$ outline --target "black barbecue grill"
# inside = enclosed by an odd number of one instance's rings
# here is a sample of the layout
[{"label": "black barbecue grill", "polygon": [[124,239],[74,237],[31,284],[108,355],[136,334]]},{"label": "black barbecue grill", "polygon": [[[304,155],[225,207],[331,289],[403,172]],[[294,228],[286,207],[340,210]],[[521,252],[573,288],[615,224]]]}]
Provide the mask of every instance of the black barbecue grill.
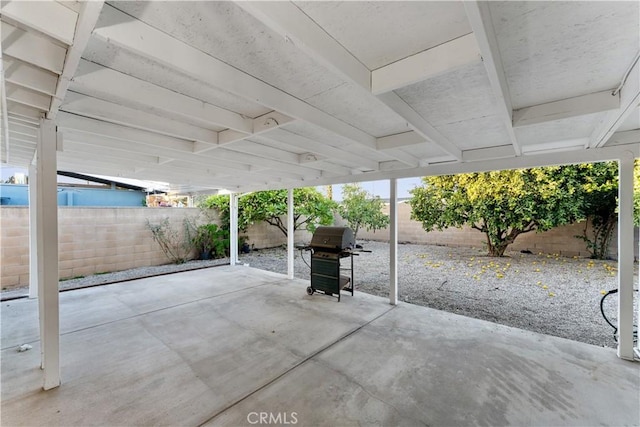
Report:
[{"label": "black barbecue grill", "polygon": [[[303,249],[311,251],[311,283],[306,292],[310,295],[317,291],[321,291],[330,296],[337,296],[339,302],[342,290],[354,293],[353,262],[355,243],[353,232],[349,227],[317,227],[312,237],[310,244]],[[350,268],[341,268],[341,259],[350,258]],[[341,271],[349,270],[349,275],[340,275]]]}]

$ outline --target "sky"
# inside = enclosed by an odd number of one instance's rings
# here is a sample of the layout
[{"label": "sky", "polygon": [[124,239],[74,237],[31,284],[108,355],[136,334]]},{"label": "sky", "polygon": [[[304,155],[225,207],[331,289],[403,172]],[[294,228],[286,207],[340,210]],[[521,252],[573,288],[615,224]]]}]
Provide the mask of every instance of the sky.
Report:
[{"label": "sky", "polygon": [[[360,182],[360,186],[374,196],[378,196],[383,199],[389,199],[390,193],[389,180],[382,180],[378,181]],[[399,199],[404,199],[412,197],[408,191],[421,184],[421,178],[418,177],[414,178],[397,179],[397,195]],[[333,199],[336,201],[342,201],[342,185],[333,185]]]}]

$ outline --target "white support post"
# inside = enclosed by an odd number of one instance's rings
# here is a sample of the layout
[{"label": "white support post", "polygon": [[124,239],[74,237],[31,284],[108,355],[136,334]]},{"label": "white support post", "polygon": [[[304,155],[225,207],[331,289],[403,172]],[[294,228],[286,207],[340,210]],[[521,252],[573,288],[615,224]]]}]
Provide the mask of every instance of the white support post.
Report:
[{"label": "white support post", "polygon": [[619,202],[618,225],[618,329],[619,334],[617,351],[618,357],[629,360],[634,360],[633,341],[633,313],[634,307],[633,300],[634,248],[633,201],[633,181],[634,155],[629,152],[619,160],[619,187],[618,194]]},{"label": "white support post", "polygon": [[57,174],[57,131],[55,123],[51,120],[41,119],[39,136],[37,144],[37,188],[36,217],[38,276],[38,293],[39,301],[41,332],[42,367],[44,371],[44,378],[43,389],[47,390],[60,386],[60,374],[59,294],[58,287],[59,274],[58,267],[58,237]]},{"label": "white support post", "polygon": [[238,202],[239,198],[237,193],[231,193],[230,196],[230,263],[232,266],[238,264]]},{"label": "white support post", "polygon": [[[634,349],[635,355],[635,360],[640,360],[640,341],[639,341]],[[639,319],[640,317],[640,296],[636,298],[637,310],[637,315]],[[638,230],[639,244],[639,254],[640,252],[640,229]],[[637,283],[639,289],[640,287],[640,277],[639,279],[639,283]],[[634,170],[634,174],[635,176],[635,172]]]},{"label": "white support post", "polygon": [[396,305],[398,297],[398,272],[397,268],[398,260],[397,250],[398,240],[397,198],[397,180],[393,177],[390,181],[390,224],[389,228],[390,234],[389,238],[390,256],[390,282],[389,297],[391,305]]},{"label": "white support post", "polygon": [[30,240],[29,249],[29,298],[37,298],[38,294],[38,268],[37,245],[37,214],[37,167],[34,163],[29,166],[28,179],[29,216],[29,236]]},{"label": "white support post", "polygon": [[294,269],[294,237],[295,233],[294,228],[294,206],[293,189],[289,189],[287,195],[287,254],[288,278],[292,280],[295,276]]}]

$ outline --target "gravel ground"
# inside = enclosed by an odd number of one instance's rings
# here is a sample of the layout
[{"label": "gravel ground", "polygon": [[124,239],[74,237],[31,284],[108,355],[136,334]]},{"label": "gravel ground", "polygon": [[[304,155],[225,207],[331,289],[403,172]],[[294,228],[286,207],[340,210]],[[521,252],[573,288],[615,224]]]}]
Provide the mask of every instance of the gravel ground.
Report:
[{"label": "gravel ground", "polygon": [[[482,249],[403,244],[399,246],[399,298],[403,301],[532,331],[566,338],[600,346],[616,347],[612,328],[606,324],[600,313],[599,304],[604,291],[616,288],[616,262],[558,257],[552,254],[527,254],[512,252],[500,259],[487,257]],[[360,254],[354,261],[354,275],[357,291],[387,297],[389,277],[388,266],[389,244],[380,242],[363,242],[365,249],[373,252]],[[193,261],[182,264],[140,268],[61,281],[59,289],[71,289],[224,264],[228,264],[228,259]],[[255,250],[249,254],[240,254],[240,261],[256,268],[286,274],[286,248]],[[310,270],[296,250],[295,277],[308,280]],[[617,295],[608,298],[604,310],[615,324],[617,308]],[[24,295],[29,291],[25,288],[1,292],[3,299]],[[309,262],[309,252],[304,252],[304,258]],[[637,267],[634,283],[638,284]]]},{"label": "gravel ground", "polygon": [[[612,329],[602,318],[599,307],[603,291],[617,288],[616,262],[558,257],[551,254],[527,254],[512,252],[503,258],[486,257],[484,250],[423,245],[403,244],[399,246],[399,298],[403,301],[528,330],[601,346],[616,347]],[[387,298],[389,277],[388,266],[389,244],[379,242],[363,242],[363,246],[372,253],[361,253],[354,261],[354,278],[356,290]],[[240,260],[254,267],[286,274],[286,250],[281,248],[256,251],[241,256]],[[300,257],[300,252],[296,251],[295,274],[298,278],[309,279],[309,270]],[[617,308],[617,299],[616,295],[607,298],[605,309],[611,320],[615,323]],[[634,283],[638,284],[637,267]],[[304,253],[307,262],[310,254]]]}]

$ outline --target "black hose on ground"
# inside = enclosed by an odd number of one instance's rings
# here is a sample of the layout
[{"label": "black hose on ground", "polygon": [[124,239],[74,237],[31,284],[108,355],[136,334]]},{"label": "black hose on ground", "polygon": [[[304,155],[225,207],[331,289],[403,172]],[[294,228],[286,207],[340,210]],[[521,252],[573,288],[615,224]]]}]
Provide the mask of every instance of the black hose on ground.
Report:
[{"label": "black hose on ground", "polygon": [[[615,342],[618,342],[617,335],[618,330],[617,326],[612,323],[607,317],[604,310],[604,303],[606,298],[611,295],[618,293],[618,289],[613,289],[604,294],[601,299],[600,304],[600,310],[603,317],[606,322],[614,329],[613,336]],[[636,343],[638,339],[638,334],[637,325],[633,324],[634,328],[633,335],[634,343]],[[633,290],[636,292],[639,290]]]}]

